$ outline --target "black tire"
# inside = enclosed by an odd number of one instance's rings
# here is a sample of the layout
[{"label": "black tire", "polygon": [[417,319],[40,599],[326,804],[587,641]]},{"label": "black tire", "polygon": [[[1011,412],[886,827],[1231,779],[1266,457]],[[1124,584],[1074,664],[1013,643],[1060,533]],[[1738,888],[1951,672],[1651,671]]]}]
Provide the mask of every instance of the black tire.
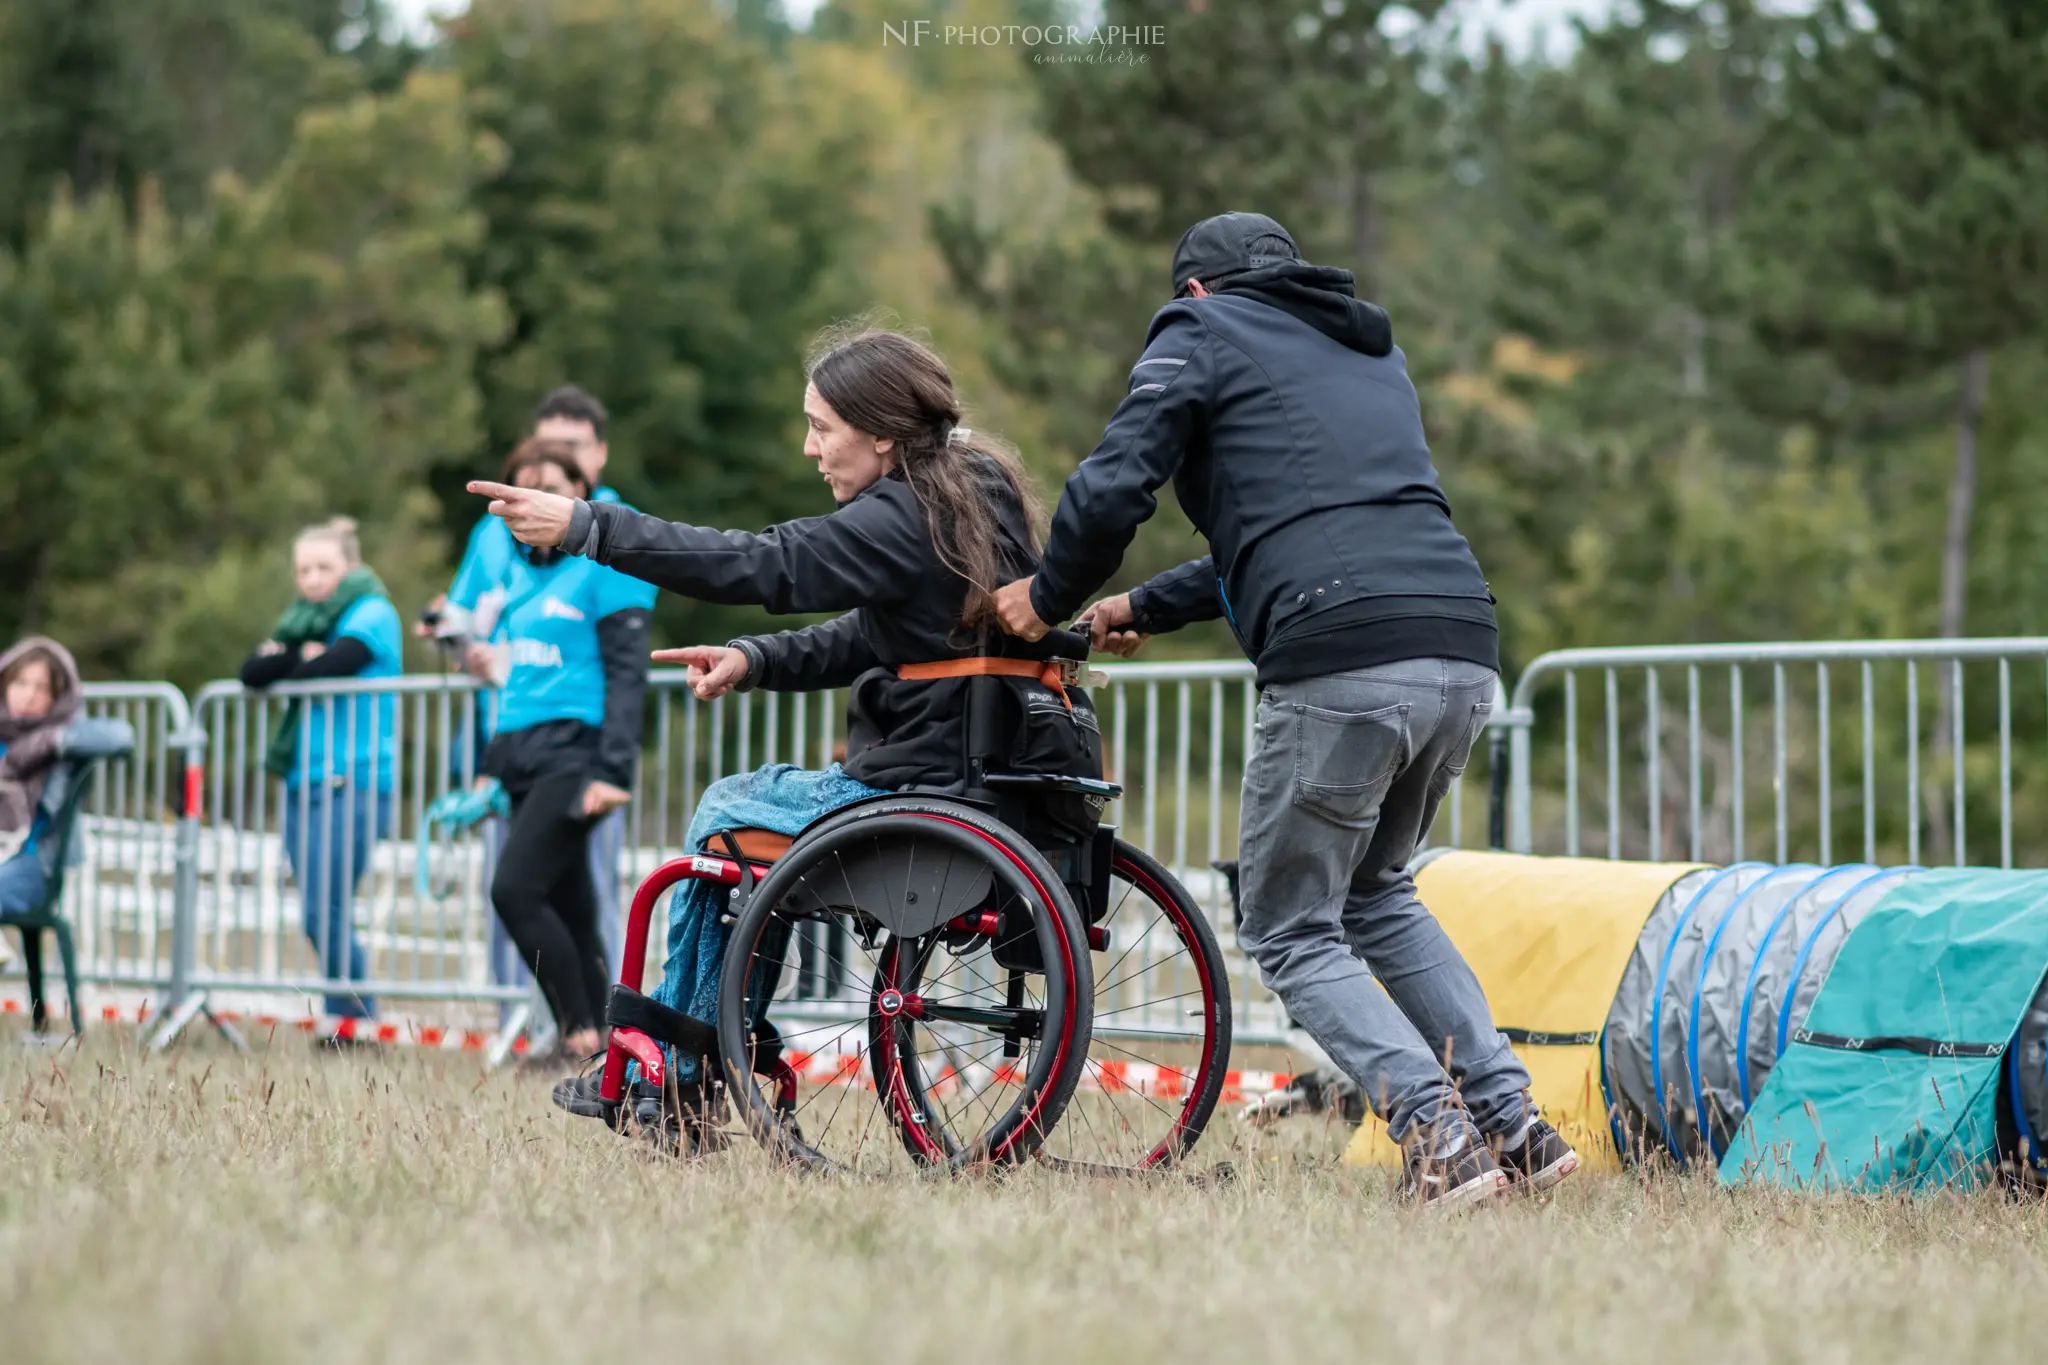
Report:
[{"label": "black tire", "polygon": [[[1015,832],[971,808],[937,798],[897,797],[865,804],[810,828],[764,876],[733,924],[721,976],[718,1028],[727,1077],[735,1077],[731,1100],[758,1141],[780,1160],[809,1169],[867,1171],[908,1159],[914,1167],[948,1169],[1015,1162],[1032,1155],[1066,1109],[1088,1046],[1092,974],[1081,917],[1050,865]],[[913,868],[922,850],[989,871],[988,900],[1043,968],[1008,975],[1029,980],[1037,1008],[991,997],[996,985],[969,954],[991,952],[945,926],[902,937],[869,923],[867,937],[855,932],[860,917],[836,901],[852,897],[846,869],[856,855],[886,852]],[[793,923],[824,914],[848,926],[842,942],[868,965],[846,967],[845,978],[863,994],[838,1001],[839,1013],[816,1027],[781,1022],[783,1043],[797,1054],[813,1054],[835,1042],[844,1084],[819,1086],[794,1106],[778,1106],[744,1062],[752,1022],[774,1004]],[[997,1090],[968,1093],[955,1105],[945,1085],[929,1085],[922,1068],[945,1049],[936,1033],[980,1028],[980,1051],[1018,1049],[1017,1064]],[[968,965],[944,997],[922,993],[941,980],[928,971],[944,954]],[[844,1042],[857,1032],[859,1050],[848,1068]],[[857,1094],[863,1112],[836,1123]],[[897,991],[893,1007],[885,1011],[884,991]],[[943,1020],[905,1011],[946,1011]],[[1035,1027],[1035,1037],[1013,1037],[1019,1028]]]}]

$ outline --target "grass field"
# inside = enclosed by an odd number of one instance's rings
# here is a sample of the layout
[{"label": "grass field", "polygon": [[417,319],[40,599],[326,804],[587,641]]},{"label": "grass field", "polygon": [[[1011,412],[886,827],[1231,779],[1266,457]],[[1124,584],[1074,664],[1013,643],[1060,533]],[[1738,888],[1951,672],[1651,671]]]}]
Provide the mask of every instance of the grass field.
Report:
[{"label": "grass field", "polygon": [[15,1362],[525,1361],[573,1360],[990,1362],[1281,1361],[1963,1361],[2037,1358],[2048,1294],[2048,1208],[1995,1198],[1812,1201],[1720,1191],[1694,1179],[1579,1178],[1555,1198],[1434,1219],[1395,1205],[1385,1175],[1336,1167],[1344,1133],[1308,1120],[1256,1137],[1221,1118],[1196,1163],[1233,1162],[1234,1182],[1089,1182],[1034,1169],[997,1179],[837,1183],[778,1174],[747,1149],[684,1167],[550,1109],[543,1085],[445,1056],[317,1057],[294,1037],[245,1059],[201,1045],[147,1060],[105,1033],[84,1051],[31,1052],[0,1032],[0,1360]]}]

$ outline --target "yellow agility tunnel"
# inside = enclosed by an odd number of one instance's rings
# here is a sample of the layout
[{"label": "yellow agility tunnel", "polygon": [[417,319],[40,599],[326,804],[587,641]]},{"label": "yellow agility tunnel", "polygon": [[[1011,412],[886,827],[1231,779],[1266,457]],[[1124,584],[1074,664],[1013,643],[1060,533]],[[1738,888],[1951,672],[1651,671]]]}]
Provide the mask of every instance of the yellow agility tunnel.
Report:
[{"label": "yellow agility tunnel", "polygon": [[[1534,1102],[1592,1169],[1619,1167],[1600,1077],[1600,1035],[1643,929],[1661,900],[1705,868],[1692,863],[1646,863],[1452,850],[1433,855],[1415,873],[1420,897],[1473,969],[1490,1002],[1495,1022],[1530,1072]],[[1399,1165],[1401,1156],[1377,1117],[1368,1115],[1344,1153],[1345,1164]]]}]

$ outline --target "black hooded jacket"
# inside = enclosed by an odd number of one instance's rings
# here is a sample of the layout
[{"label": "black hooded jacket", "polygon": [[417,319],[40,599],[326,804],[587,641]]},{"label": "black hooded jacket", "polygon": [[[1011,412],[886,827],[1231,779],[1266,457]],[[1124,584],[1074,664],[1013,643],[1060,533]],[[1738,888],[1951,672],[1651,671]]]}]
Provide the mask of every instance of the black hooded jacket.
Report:
[{"label": "black hooded jacket", "polygon": [[1449,656],[1499,668],[1493,599],[1469,545],[1454,526],[1427,449],[1418,400],[1384,310],[1355,298],[1350,272],[1296,261],[1243,272],[1209,297],[1177,300],[1156,313],[1126,394],[1099,444],[1066,483],[1032,593],[1034,610],[1049,624],[1068,620],[1115,571],[1137,527],[1154,512],[1156,490],[1170,478],[1184,510],[1207,541],[1210,553],[1155,578],[1131,594],[1139,630],[1156,633],[1224,615],[1266,684],[1412,658]]},{"label": "black hooded jacket", "polygon": [[[735,640],[751,661],[744,687],[792,692],[849,687],[846,773],[879,788],[958,792],[964,783],[966,679],[900,680],[897,666],[988,654],[1033,659],[1049,658],[1050,643],[1028,644],[994,629],[969,630],[960,624],[968,583],[936,554],[924,509],[901,474],[891,473],[827,515],[782,522],[757,534],[667,522],[620,505],[583,502],[575,511],[565,548],[663,588],[710,602],[760,606],[775,614],[844,612],[822,625]],[[1072,713],[1035,679],[1000,679],[1010,706],[1008,771],[1101,776],[1099,734],[1085,695],[1075,689]],[[1024,507],[991,461],[983,485],[997,513],[1005,581],[1031,573],[1034,559]]]}]

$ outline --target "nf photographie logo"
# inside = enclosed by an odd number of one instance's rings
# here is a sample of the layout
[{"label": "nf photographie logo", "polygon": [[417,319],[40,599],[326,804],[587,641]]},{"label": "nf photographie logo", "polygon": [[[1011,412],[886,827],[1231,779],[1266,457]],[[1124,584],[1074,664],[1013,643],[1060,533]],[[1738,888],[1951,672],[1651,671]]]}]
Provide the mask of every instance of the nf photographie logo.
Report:
[{"label": "nf photographie logo", "polygon": [[1142,64],[1149,56],[1143,49],[1163,45],[1167,38],[1165,25],[1083,27],[1074,25],[941,25],[923,19],[884,23],[883,46],[967,46],[982,47],[1019,46],[1034,49],[1033,60],[1038,63],[1107,63]]}]

